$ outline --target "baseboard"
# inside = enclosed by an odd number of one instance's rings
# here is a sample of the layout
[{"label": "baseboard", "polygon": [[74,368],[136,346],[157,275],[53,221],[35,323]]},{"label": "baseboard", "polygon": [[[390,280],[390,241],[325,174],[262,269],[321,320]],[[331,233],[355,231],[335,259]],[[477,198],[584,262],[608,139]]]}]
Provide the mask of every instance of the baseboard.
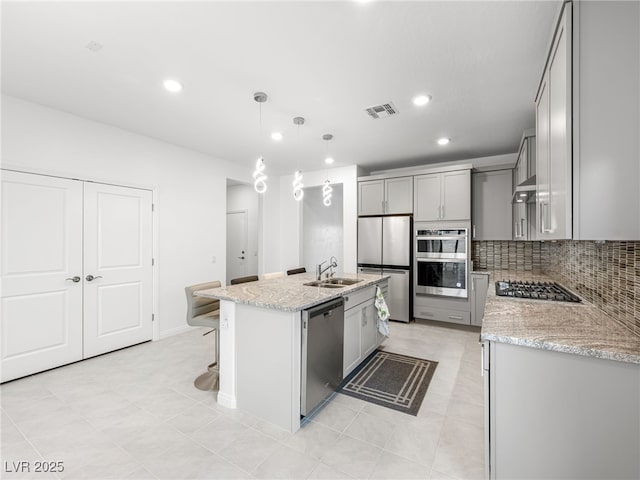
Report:
[{"label": "baseboard", "polygon": [[237,400],[235,396],[224,393],[219,391],[217,397],[217,403],[222,406],[233,409],[237,408]]}]

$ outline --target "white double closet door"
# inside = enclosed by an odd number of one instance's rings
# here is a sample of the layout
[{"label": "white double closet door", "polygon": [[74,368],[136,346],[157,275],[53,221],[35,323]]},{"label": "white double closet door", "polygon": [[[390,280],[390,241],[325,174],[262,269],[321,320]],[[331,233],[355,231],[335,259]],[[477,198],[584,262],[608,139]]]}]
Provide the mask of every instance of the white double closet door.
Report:
[{"label": "white double closet door", "polygon": [[2,255],[1,382],[6,381],[152,339],[152,191],[2,170]]}]

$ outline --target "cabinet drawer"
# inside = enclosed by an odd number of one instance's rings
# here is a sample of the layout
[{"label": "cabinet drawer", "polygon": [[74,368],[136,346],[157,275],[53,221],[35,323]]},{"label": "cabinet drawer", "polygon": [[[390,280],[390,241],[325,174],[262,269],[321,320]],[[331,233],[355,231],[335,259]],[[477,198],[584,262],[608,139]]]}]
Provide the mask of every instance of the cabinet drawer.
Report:
[{"label": "cabinet drawer", "polygon": [[345,302],[345,311],[350,309],[368,300],[374,299],[375,291],[375,285],[373,286],[367,287],[356,291],[352,293],[348,293],[344,296]]},{"label": "cabinet drawer", "polygon": [[417,318],[455,323],[461,324],[470,325],[470,312],[447,310],[416,305],[414,305],[414,317]]}]

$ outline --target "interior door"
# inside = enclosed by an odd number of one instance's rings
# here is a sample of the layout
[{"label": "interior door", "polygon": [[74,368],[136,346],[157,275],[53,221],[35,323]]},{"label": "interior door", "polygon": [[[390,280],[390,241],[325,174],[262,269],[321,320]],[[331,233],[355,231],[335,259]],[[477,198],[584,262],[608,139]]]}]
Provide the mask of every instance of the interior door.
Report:
[{"label": "interior door", "polygon": [[248,275],[247,269],[248,229],[248,216],[247,211],[227,212],[227,246],[226,250],[227,260],[227,274],[226,274],[228,284],[231,279],[242,277]]},{"label": "interior door", "polygon": [[2,317],[0,322],[2,371],[1,381],[5,381],[82,359],[82,183],[71,180],[16,172],[2,171]]},{"label": "interior door", "polygon": [[152,191],[87,182],[84,186],[84,269],[83,273],[84,291],[84,357],[86,358],[152,339]]}]

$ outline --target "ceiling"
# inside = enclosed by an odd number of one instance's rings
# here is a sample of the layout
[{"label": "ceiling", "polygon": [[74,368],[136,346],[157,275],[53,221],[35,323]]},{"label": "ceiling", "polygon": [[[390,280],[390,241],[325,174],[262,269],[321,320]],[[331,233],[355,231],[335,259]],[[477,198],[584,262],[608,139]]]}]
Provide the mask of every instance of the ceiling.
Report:
[{"label": "ceiling", "polygon": [[[327,151],[336,161],[334,166],[357,164],[370,171],[516,152],[523,130],[534,126],[534,97],[546,57],[547,45],[559,5],[558,1],[528,1],[320,2],[302,1],[276,2],[160,2],[2,2],[2,90],[6,93],[254,168],[255,159],[263,154],[268,169],[278,173],[325,168],[323,159]],[[374,120],[367,115],[364,108],[392,101],[399,113],[392,117]],[[161,86],[166,78],[175,78],[184,84],[183,92],[170,94]],[[432,101],[424,107],[413,106],[412,98],[420,93],[432,96]],[[267,92],[269,99],[261,107],[252,98],[255,91]],[[281,131],[285,138],[279,143],[270,139],[271,131]],[[452,143],[443,147],[436,144],[438,137],[449,137]],[[304,126],[293,125],[295,115],[306,118]],[[86,46],[95,41],[103,47],[95,52]],[[321,139],[324,133],[335,135],[329,143]]]}]

